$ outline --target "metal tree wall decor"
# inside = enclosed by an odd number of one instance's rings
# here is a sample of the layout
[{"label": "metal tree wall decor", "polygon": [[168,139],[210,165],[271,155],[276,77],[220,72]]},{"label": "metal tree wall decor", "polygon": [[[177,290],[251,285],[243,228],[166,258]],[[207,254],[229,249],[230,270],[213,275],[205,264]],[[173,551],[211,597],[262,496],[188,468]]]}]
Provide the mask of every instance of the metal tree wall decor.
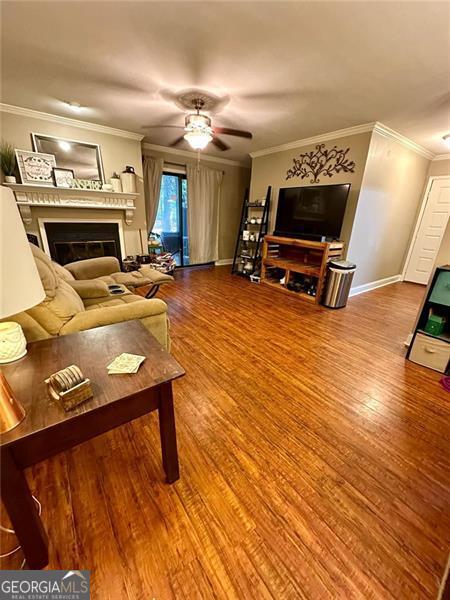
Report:
[{"label": "metal tree wall decor", "polygon": [[310,183],[320,183],[319,175],[331,177],[335,174],[342,172],[354,172],[355,163],[347,158],[347,154],[351,148],[343,149],[338,149],[336,145],[330,150],[325,149],[325,144],[318,144],[315,151],[308,152],[300,155],[298,158],[294,158],[292,168],[288,169],[286,175],[286,180],[296,177],[300,177],[303,179],[311,175]]}]

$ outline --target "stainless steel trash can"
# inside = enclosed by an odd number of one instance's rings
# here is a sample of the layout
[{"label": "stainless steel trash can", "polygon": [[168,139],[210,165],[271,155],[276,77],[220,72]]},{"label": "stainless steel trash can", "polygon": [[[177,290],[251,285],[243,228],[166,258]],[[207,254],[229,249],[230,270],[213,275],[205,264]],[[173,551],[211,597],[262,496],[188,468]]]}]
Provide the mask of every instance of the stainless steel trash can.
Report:
[{"label": "stainless steel trash can", "polygon": [[356,269],[356,265],[354,263],[344,260],[331,260],[328,264],[328,272],[327,276],[326,287],[323,304],[328,307],[333,308],[340,308],[346,306],[354,273]]}]

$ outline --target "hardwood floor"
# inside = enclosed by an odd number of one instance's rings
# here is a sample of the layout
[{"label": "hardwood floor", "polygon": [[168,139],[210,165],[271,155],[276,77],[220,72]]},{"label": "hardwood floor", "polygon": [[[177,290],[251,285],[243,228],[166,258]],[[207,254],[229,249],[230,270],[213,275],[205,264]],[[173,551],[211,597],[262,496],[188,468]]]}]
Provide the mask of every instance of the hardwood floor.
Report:
[{"label": "hardwood floor", "polygon": [[[92,599],[188,598],[421,599],[435,598],[447,559],[450,534],[450,395],[439,386],[440,374],[405,361],[403,342],[413,324],[424,288],[410,284],[395,284],[350,299],[347,309],[331,311],[229,275],[229,267],[188,270],[177,274],[177,285],[165,286],[160,294],[170,306],[174,355],[186,370],[187,376],[174,384],[181,477],[175,485],[166,486],[160,461],[157,415],[142,418],[34,467],[29,472],[30,486],[43,505],[43,516],[50,538],[50,568],[91,568]],[[20,552],[13,559],[16,569],[21,561]]]}]

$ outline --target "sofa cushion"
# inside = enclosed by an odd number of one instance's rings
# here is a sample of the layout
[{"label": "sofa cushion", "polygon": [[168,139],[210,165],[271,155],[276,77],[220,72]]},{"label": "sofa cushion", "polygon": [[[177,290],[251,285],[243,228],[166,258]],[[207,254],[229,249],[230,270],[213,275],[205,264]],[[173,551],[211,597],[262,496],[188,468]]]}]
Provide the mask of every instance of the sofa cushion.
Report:
[{"label": "sofa cushion", "polygon": [[64,268],[64,267],[53,261],[52,260],[52,264],[58,276],[65,281],[68,282],[74,281],[75,279],[71,272]]},{"label": "sofa cushion", "polygon": [[146,267],[138,270],[140,271],[124,272],[119,272],[98,278],[108,284],[119,284],[134,288],[148,286],[146,285],[168,283],[173,281],[173,277],[167,274],[160,272],[153,268]]},{"label": "sofa cushion", "polygon": [[65,269],[69,270],[76,279],[92,279],[111,274],[120,271],[120,264],[117,258],[109,256],[95,258],[78,261],[66,264]]},{"label": "sofa cushion", "polygon": [[146,265],[139,268],[139,272],[143,277],[151,280],[155,284],[169,283],[174,281],[174,277],[168,274],[158,271],[158,270],[147,265]]},{"label": "sofa cushion", "polygon": [[83,280],[75,280],[68,282],[69,284],[77,293],[82,299],[83,301],[87,299],[95,299],[100,298],[109,297],[110,291],[106,283],[97,279]]},{"label": "sofa cushion", "polygon": [[34,245],[30,244],[32,251],[46,295],[45,300],[35,307],[26,311],[47,331],[53,335],[57,335],[64,324],[76,314],[84,311],[84,306],[81,298],[71,286],[59,276],[50,258],[41,250]]},{"label": "sofa cushion", "polygon": [[122,305],[144,300],[141,296],[136,295],[129,293],[121,296],[111,297],[107,299],[97,300],[97,302],[93,301],[89,301],[89,305],[85,305],[86,310],[90,310],[101,307],[116,306]]}]

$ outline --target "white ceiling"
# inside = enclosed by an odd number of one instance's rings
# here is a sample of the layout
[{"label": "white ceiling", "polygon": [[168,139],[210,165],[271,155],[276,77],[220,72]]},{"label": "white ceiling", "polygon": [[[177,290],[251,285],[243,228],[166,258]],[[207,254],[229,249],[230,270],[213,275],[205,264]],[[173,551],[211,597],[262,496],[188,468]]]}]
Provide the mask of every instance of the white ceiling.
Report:
[{"label": "white ceiling", "polygon": [[233,147],[222,153],[209,144],[207,154],[242,160],[252,151],[372,121],[380,121],[439,155],[449,151],[440,138],[450,132],[449,111],[450,4],[446,2],[123,2],[76,2],[2,1],[2,102],[65,116],[75,116],[62,101],[75,100],[87,108],[76,118],[145,134],[148,142],[166,146],[179,135],[178,130],[160,128],[142,129],[142,125],[183,124],[183,112],[167,98],[181,90],[197,87],[228,98],[215,116],[214,124],[250,130],[254,135],[253,141],[224,137]]}]

